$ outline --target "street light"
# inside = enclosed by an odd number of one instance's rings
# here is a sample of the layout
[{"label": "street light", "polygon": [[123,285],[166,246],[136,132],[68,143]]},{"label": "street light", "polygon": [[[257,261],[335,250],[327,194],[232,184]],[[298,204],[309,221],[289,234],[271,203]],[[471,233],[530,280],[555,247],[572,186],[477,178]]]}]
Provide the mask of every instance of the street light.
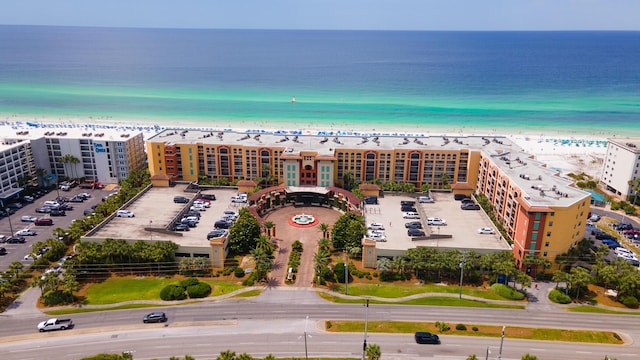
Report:
[{"label": "street light", "polygon": [[362,360],[366,360],[365,359],[367,344],[367,338],[368,318],[369,299],[365,299],[365,321],[364,336],[363,347]]},{"label": "street light", "polygon": [[463,278],[464,270],[465,258],[466,252],[463,252],[462,257],[460,264],[460,284],[459,297],[461,300],[462,296],[462,292]]},{"label": "street light", "polygon": [[305,323],[304,337],[305,353],[305,359],[308,360],[308,355],[307,340],[307,336],[311,337],[311,335],[308,335],[307,332],[307,327],[309,316],[306,316]]},{"label": "street light", "polygon": [[502,359],[502,351],[504,338],[505,334],[505,330],[506,326],[503,326],[502,328],[501,341],[499,350],[498,359]]}]

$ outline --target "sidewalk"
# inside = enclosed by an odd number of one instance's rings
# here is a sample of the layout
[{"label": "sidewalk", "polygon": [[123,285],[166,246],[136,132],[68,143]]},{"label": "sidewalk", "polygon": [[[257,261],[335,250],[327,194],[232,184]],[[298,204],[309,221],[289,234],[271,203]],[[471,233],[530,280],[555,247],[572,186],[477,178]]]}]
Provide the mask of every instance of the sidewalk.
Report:
[{"label": "sidewalk", "polygon": [[43,314],[37,307],[38,300],[40,296],[40,289],[36,288],[28,288],[3,312],[0,316],[11,317],[19,317],[23,318],[28,317],[41,317]]}]

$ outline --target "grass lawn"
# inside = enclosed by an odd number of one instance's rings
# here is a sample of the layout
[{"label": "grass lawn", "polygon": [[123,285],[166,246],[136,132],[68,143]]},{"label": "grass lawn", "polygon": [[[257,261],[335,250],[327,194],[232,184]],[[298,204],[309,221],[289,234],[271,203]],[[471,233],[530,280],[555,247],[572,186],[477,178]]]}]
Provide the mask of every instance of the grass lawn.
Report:
[{"label": "grass lawn", "polygon": [[[585,343],[618,344],[623,343],[619,335],[613,332],[603,331],[576,330],[543,328],[534,328],[507,326],[505,330],[505,338],[511,338],[552,341],[581,342]],[[456,330],[456,324],[448,323],[450,330],[440,333],[434,322],[411,322],[389,321],[368,321],[368,332],[389,333],[413,333],[417,331],[428,331],[434,333],[446,335],[478,336],[485,337],[501,337],[502,326],[474,324],[464,324],[467,330]],[[325,321],[325,329],[330,332],[364,332],[364,321]],[[472,330],[475,326],[477,331]]]},{"label": "grass lawn", "polygon": [[[84,304],[93,305],[111,304],[128,301],[137,300],[161,300],[159,295],[161,290],[167,285],[172,284],[176,284],[181,280],[176,278],[146,278],[124,277],[110,278],[102,282],[90,285],[86,290]],[[201,280],[211,285],[213,293],[209,296],[218,296],[224,294],[243,288],[243,286],[229,281]]]},{"label": "grass lawn", "polygon": [[569,307],[568,311],[572,312],[595,313],[615,314],[628,315],[640,315],[640,312],[631,310],[629,311],[619,311],[601,308],[593,306],[585,305],[579,305],[581,306]]},{"label": "grass lawn", "polygon": [[[453,286],[430,284],[403,284],[383,283],[379,284],[367,283],[354,283],[349,285],[349,295],[360,296],[371,296],[389,298],[399,298],[417,294],[428,293],[439,293],[458,294],[460,290],[460,286]],[[471,296],[491,300],[510,300],[497,294],[490,288],[483,289],[476,287],[463,287],[462,291],[463,295]],[[342,283],[331,290],[344,293],[344,285]]]},{"label": "grass lawn", "polygon": [[[387,304],[410,305],[450,306],[472,307],[487,308],[497,308],[520,309],[524,309],[524,305],[509,305],[485,303],[480,301],[471,300],[448,297],[424,297],[424,298],[395,302],[390,301],[388,302],[374,300],[370,300],[370,304]],[[363,299],[346,299],[339,297],[330,295],[325,293],[319,292],[318,295],[328,301],[339,303],[356,303],[360,304],[363,303]]]}]

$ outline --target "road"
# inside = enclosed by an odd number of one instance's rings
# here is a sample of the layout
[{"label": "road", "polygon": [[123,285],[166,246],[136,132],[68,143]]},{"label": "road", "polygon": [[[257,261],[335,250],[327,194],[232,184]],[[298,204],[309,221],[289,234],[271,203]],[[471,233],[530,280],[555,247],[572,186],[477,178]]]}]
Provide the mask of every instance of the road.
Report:
[{"label": "road", "polygon": [[[0,352],[3,360],[41,359],[45,353],[48,359],[76,359],[101,352],[135,351],[135,359],[165,358],[188,354],[200,359],[212,359],[221,351],[230,349],[238,353],[246,352],[258,357],[270,353],[278,357],[293,356],[301,358],[304,354],[304,339],[300,338],[308,325],[308,356],[338,356],[361,357],[364,333],[344,334],[327,333],[323,329],[323,320],[340,319],[365,320],[365,306],[356,304],[332,304],[324,301],[307,289],[293,290],[268,289],[261,295],[252,299],[235,299],[158,309],[167,313],[170,321],[166,324],[142,324],[141,317],[151,309],[125,310],[71,315],[77,328],[62,332],[36,333],[35,324],[48,316],[36,313],[0,317]],[[502,359],[518,359],[526,352],[538,355],[539,359],[601,359],[607,354],[620,360],[636,358],[640,348],[637,342],[640,337],[636,316],[570,313],[560,310],[545,312],[524,310],[388,305],[370,305],[366,317],[370,320],[444,321],[454,324],[460,323],[490,324],[511,326],[554,327],[585,329],[616,330],[627,341],[627,345],[602,345],[505,339]],[[402,358],[465,359],[468,354],[475,354],[482,358],[489,346],[492,359],[498,355],[500,339],[453,336],[442,335],[442,345],[416,345],[411,334],[398,335],[369,333],[366,342],[380,344],[384,359]],[[304,323],[309,315],[309,324]]]}]

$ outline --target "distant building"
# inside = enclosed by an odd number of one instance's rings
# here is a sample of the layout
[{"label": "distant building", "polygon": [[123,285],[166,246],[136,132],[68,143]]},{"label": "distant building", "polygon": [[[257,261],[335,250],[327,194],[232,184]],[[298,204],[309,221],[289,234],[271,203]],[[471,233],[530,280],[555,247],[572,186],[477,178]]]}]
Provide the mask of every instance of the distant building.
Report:
[{"label": "distant building", "polygon": [[617,195],[625,198],[633,194],[632,188],[629,184],[629,181],[637,179],[640,175],[640,138],[609,138],[608,145],[603,167],[601,179],[601,184],[609,190]]},{"label": "distant building", "polygon": [[[115,183],[126,178],[131,171],[144,169],[146,165],[146,155],[144,151],[144,140],[142,131],[105,128],[65,126],[58,124],[38,124],[38,127],[27,127],[23,130],[17,130],[5,125],[2,130],[10,141],[23,141],[29,143],[33,153],[34,169],[43,169],[47,174],[52,173],[56,175],[58,179],[63,177],[76,178],[83,178],[99,181],[103,183]],[[65,155],[69,155],[76,161],[65,161]]]}]

